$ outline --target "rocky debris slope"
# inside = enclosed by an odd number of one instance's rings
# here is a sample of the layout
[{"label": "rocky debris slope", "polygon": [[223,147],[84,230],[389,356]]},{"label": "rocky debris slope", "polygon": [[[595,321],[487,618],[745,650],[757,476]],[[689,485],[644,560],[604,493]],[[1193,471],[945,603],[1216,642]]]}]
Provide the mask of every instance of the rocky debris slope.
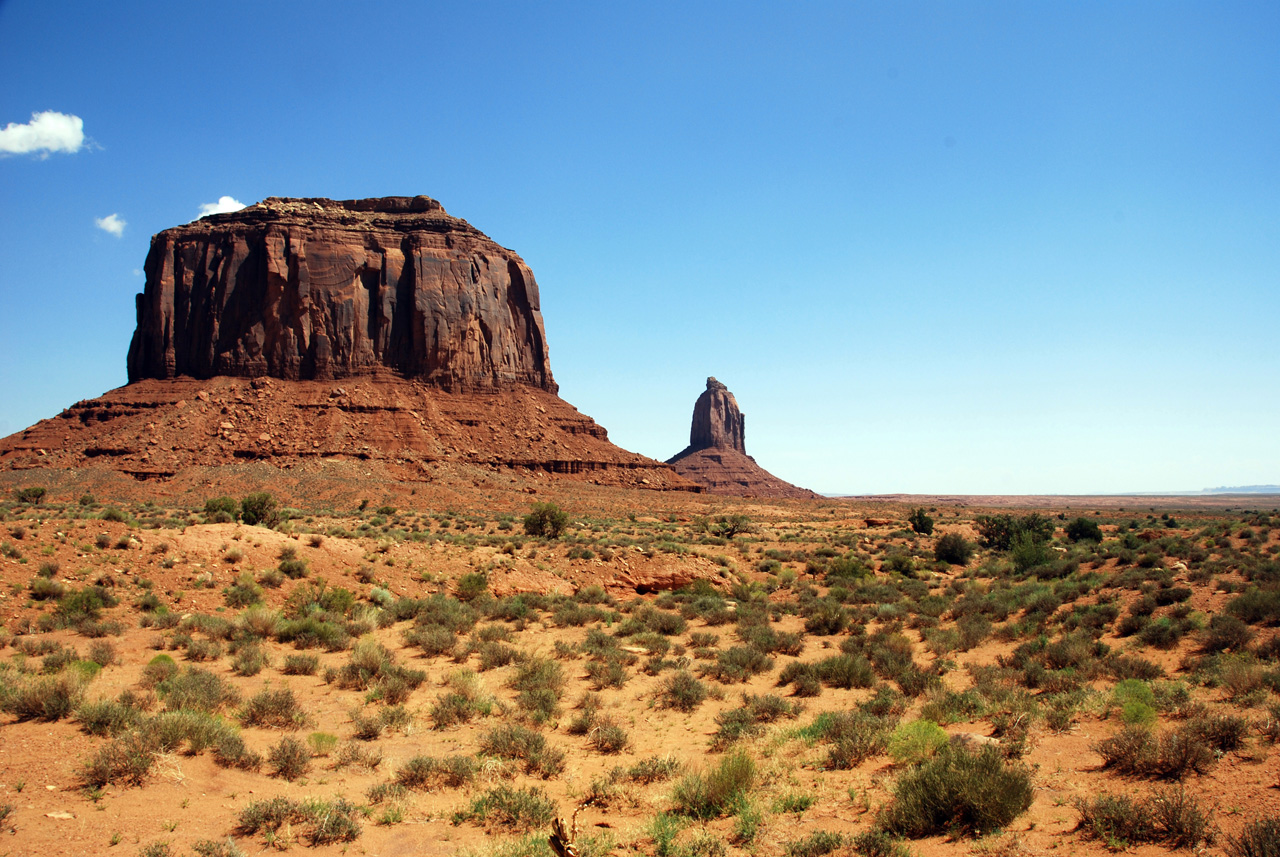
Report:
[{"label": "rocky debris slope", "polygon": [[215,467],[240,462],[262,462],[286,469],[317,461],[372,462],[392,479],[428,482],[441,464],[459,464],[529,475],[553,474],[602,484],[682,490],[701,490],[664,464],[610,444],[606,430],[552,393],[532,387],[469,393],[447,393],[424,383],[393,377],[350,379],[341,383],[219,377],[207,380],[142,381],[75,404],[58,415],[0,441],[0,470],[107,468],[141,480],[169,481],[186,469]]},{"label": "rocky debris slope", "polygon": [[154,235],[145,266],[146,285],[137,299],[137,328],[128,353],[128,379],[226,376],[329,380],[388,371],[450,390],[485,389],[521,384],[556,392],[550,368],[536,280],[522,259],[462,220],[448,215],[438,201],[422,196],[351,200],[273,198],[233,213],[213,215]]},{"label": "rocky debris slope", "polygon": [[777,478],[761,467],[745,452],[745,420],[732,393],[714,377],[708,377],[706,389],[695,402],[691,426],[689,446],[667,462],[680,474],[714,493],[773,498],[818,498],[816,493],[796,486]]}]

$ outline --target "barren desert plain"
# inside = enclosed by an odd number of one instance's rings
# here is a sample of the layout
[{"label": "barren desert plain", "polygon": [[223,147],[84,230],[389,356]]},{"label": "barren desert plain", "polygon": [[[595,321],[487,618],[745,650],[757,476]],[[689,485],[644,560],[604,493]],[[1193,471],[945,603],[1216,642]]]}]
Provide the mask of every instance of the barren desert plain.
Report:
[{"label": "barren desert plain", "polygon": [[0,854],[189,854],[550,855],[553,820],[563,818],[561,849],[582,855],[818,857],[823,854],[1006,855],[1136,853],[1274,854],[1280,805],[1280,515],[1276,496],[1051,498],[907,497],[768,501],[507,475],[454,464],[450,473],[409,492],[381,483],[322,500],[296,481],[287,497],[260,481],[198,497],[127,479],[100,483],[96,496],[67,475],[14,470],[3,474],[0,634]]}]

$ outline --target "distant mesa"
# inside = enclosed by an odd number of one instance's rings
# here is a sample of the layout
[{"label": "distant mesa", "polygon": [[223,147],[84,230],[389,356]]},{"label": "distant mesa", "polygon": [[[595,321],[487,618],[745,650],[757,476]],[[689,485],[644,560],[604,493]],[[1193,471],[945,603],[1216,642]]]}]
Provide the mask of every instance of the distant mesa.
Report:
[{"label": "distant mesa", "polygon": [[256,479],[288,484],[288,470],[300,486],[376,480],[401,484],[480,480],[482,472],[541,477],[563,476],[612,485],[692,491],[703,490],[664,464],[610,444],[606,430],[556,395],[535,277],[523,260],[426,196],[351,200],[271,198],[235,212],[211,215],[155,235],[145,264],[146,284],[136,301],[137,327],[127,353],[128,384],[0,441],[0,470],[61,470],[69,484],[91,472],[167,483],[167,494],[208,490],[213,481]]},{"label": "distant mesa", "polygon": [[704,390],[695,403],[691,425],[689,447],[667,461],[680,475],[702,486],[711,493],[772,498],[818,498],[816,493],[788,483],[774,476],[760,466],[745,451],[745,419],[733,395],[724,384],[709,376]]}]

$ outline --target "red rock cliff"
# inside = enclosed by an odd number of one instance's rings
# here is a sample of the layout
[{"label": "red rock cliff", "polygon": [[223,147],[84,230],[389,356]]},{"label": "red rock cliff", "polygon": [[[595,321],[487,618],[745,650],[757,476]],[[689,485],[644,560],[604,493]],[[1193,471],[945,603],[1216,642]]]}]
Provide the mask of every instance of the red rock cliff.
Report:
[{"label": "red rock cliff", "polygon": [[145,264],[146,286],[137,299],[138,324],[128,354],[128,380],[226,376],[321,380],[391,372],[448,390],[483,390],[523,385],[557,391],[550,369],[537,284],[523,260],[462,220],[448,215],[436,200],[420,196],[354,200],[271,198],[237,212],[210,216],[155,235]]}]

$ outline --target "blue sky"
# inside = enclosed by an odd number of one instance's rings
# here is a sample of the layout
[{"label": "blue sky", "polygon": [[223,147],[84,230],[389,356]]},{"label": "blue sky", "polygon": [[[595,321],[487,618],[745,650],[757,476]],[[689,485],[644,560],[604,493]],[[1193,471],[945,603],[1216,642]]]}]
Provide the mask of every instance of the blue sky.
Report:
[{"label": "blue sky", "polygon": [[[0,3],[0,150],[0,287],[0,435],[126,382],[125,356],[150,235],[194,218],[221,197],[430,195],[526,259],[541,286],[553,370],[565,399],[601,422],[620,446],[663,459],[685,446],[692,404],[710,374],[729,385],[747,416],[747,451],[778,476],[822,492],[1089,493],[1280,483],[1280,12],[1275,3],[405,3],[78,3],[10,0]],[[75,131],[21,129],[45,112],[81,119],[84,141],[75,152],[29,148]]]}]

